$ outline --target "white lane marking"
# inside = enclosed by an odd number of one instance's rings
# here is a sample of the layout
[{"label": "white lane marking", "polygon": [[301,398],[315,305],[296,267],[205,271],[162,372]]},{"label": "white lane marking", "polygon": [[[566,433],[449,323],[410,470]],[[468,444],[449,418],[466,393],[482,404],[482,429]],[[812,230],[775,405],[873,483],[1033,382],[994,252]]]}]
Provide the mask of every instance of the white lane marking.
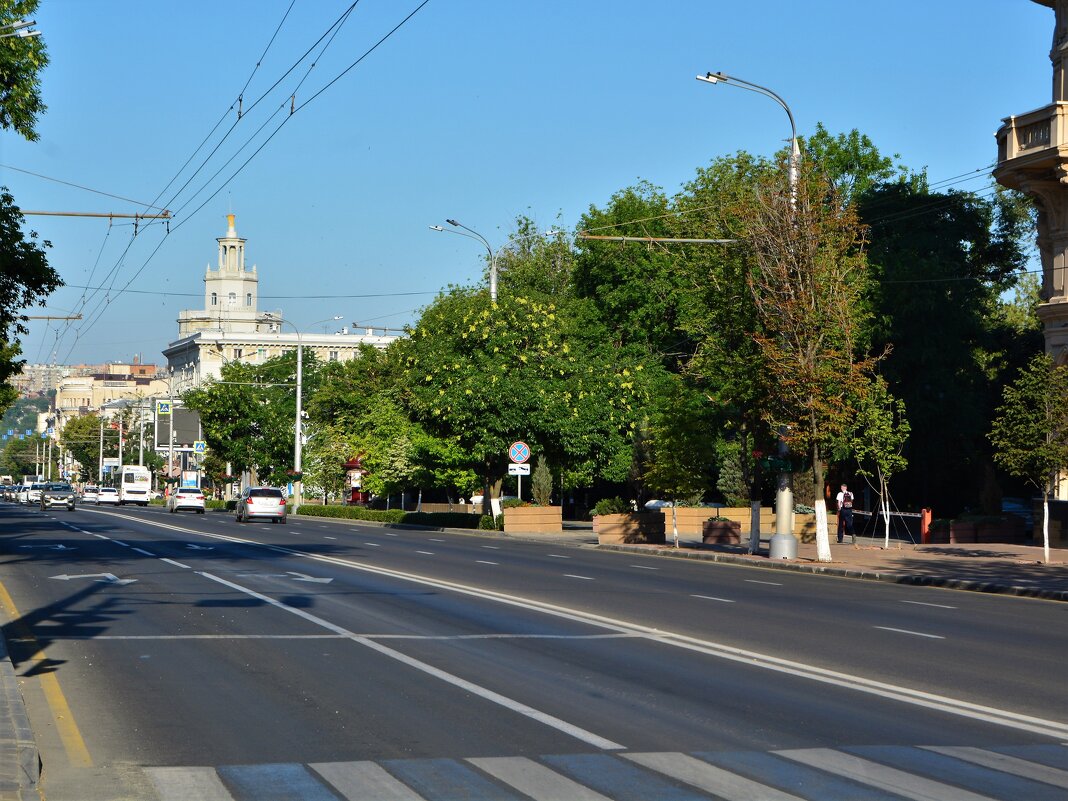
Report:
[{"label": "white lane marking", "polygon": [[555,554],[549,554],[548,556],[551,558],[566,559],[570,559],[571,557],[570,556]]},{"label": "white lane marking", "polygon": [[94,533],[93,536],[105,540],[110,540],[111,538],[105,535]]},{"label": "white lane marking", "polygon": [[86,531],[68,523],[64,521],[61,521],[63,525],[77,532],[89,535],[91,532]]},{"label": "white lane marking", "polygon": [[400,535],[394,533],[386,532],[382,532],[384,536],[396,537]]},{"label": "white lane marking", "polygon": [[781,583],[768,581],[754,580],[744,580],[748,583],[753,583],[774,586],[783,586]]},{"label": "white lane marking", "polygon": [[155,557],[156,554],[140,548],[136,547],[132,547],[132,550],[146,556]]},{"label": "white lane marking", "polygon": [[417,550],[416,553],[426,555],[434,555],[434,552],[419,550]]},{"label": "white lane marking", "polygon": [[700,595],[695,594],[690,596],[692,597],[700,599],[716,601],[728,603],[735,603],[734,600],[710,596]]},{"label": "white lane marking", "polygon": [[319,525],[320,528],[324,528],[329,529],[330,527],[331,526],[323,525]]},{"label": "white lane marking", "polygon": [[438,538],[428,538],[429,541],[434,542],[446,542],[446,540]]},{"label": "white lane marking", "polygon": [[566,577],[584,580],[595,580],[594,578],[580,575],[570,574],[564,574]]},{"label": "white lane marking", "polygon": [[959,607],[947,605],[934,603],[916,601],[906,600],[902,600],[901,603],[926,606],[931,607],[947,609],[956,609]]},{"label": "white lane marking", "polygon": [[803,801],[799,797],[714,766],[685,754],[677,753],[629,753],[621,756],[640,765],[692,785],[717,797],[732,799],[759,799],[763,801]]},{"label": "white lane marking", "polygon": [[324,538],[330,540],[337,540],[337,537],[324,535]]},{"label": "white lane marking", "polygon": [[624,746],[481,686],[416,659],[375,641],[357,634],[313,614],[214,575],[206,572],[199,572],[198,574],[288,612],[373,650],[384,656],[388,657],[506,708],[518,714],[525,716],[603,750],[624,750]]},{"label": "white lane marking", "polygon": [[[844,677],[836,670],[777,657],[683,634],[528,598],[332,556],[281,548],[246,539],[174,526],[152,520],[143,522],[162,528],[214,539],[273,550],[297,557],[452,592],[611,630],[647,638],[666,645],[846,689],[1009,728],[1068,740],[1068,723],[1030,716],[855,675]],[[126,518],[121,514],[92,510],[92,513]]]},{"label": "white lane marking", "polygon": [[144,769],[163,801],[186,801],[194,798],[203,801],[232,801],[232,796],[212,767],[158,767]]},{"label": "white lane marking", "polygon": [[500,550],[500,546],[483,545],[479,547],[481,547],[485,549]]},{"label": "white lane marking", "polygon": [[493,561],[481,560],[476,560],[476,563],[481,564],[492,565],[496,566],[500,564],[498,563]]},{"label": "white lane marking", "polygon": [[902,629],[898,628],[879,626],[875,626],[874,628],[887,631],[933,639],[946,639],[944,636]]},{"label": "white lane marking", "polygon": [[381,547],[381,544],[377,543],[367,542],[366,542],[362,544],[371,547]]},{"label": "white lane marking", "polygon": [[187,569],[191,569],[189,565],[184,564],[168,558],[161,558],[161,561],[168,563],[177,567]]},{"label": "white lane marking", "polygon": [[650,566],[636,565],[630,565],[631,568],[638,569],[655,570],[659,570],[659,568]]},{"label": "white lane marking", "polygon": [[117,540],[113,540],[114,543],[123,547],[131,547],[129,544],[122,541]]},{"label": "white lane marking", "polygon": [[[451,641],[474,640],[522,640],[527,639],[550,640],[644,639],[642,634],[620,634],[616,633],[587,635],[525,634],[503,633],[458,635],[424,635],[368,633],[356,633],[359,637],[374,640]],[[165,634],[143,635],[49,635],[49,639],[78,641],[97,640],[212,640],[276,639],[287,640],[314,639],[348,639],[345,635],[331,634],[229,634]]]},{"label": "white lane marking", "polygon": [[317,772],[346,799],[376,799],[380,801],[423,801],[423,796],[415,794],[412,790],[375,763],[370,761],[353,762],[309,763],[309,766]]},{"label": "white lane marking", "polygon": [[919,746],[923,749],[970,762],[999,771],[1016,775],[1068,789],[1068,771],[1055,768],[1038,763],[973,747],[955,747]]}]

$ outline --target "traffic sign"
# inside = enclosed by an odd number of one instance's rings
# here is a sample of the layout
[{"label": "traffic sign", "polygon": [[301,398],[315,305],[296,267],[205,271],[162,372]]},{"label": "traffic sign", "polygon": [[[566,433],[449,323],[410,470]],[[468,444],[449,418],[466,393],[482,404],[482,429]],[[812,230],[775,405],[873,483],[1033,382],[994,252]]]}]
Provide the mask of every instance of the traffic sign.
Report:
[{"label": "traffic sign", "polygon": [[531,468],[529,464],[521,463],[509,463],[508,474],[516,476],[530,475]]},{"label": "traffic sign", "polygon": [[170,401],[157,401],[156,406],[157,415],[171,415],[171,405]]},{"label": "traffic sign", "polygon": [[520,441],[516,441],[509,447],[509,457],[513,463],[524,463],[528,461],[531,455],[529,446],[524,442]]},{"label": "traffic sign", "polygon": [[194,441],[193,445],[194,453],[201,454],[206,452],[206,441]]}]

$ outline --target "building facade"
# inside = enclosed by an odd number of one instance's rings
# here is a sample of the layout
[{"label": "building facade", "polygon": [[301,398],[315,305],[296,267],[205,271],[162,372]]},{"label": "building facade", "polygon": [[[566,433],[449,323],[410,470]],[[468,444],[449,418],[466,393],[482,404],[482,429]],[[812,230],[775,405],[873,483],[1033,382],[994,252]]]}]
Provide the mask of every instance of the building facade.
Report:
[{"label": "building facade", "polygon": [[258,290],[259,278],[255,264],[249,270],[245,263],[245,240],[237,235],[234,214],[229,214],[226,236],[218,238],[217,268],[208,267],[204,277],[204,309],[181,311],[178,320],[178,338],[163,351],[169,375],[173,376],[173,393],[177,395],[210,379],[217,379],[224,365],[233,361],[257,364],[294,350],[300,345],[322,361],[345,361],[354,357],[362,345],[384,348],[397,337],[384,332],[376,334],[373,329],[364,329],[357,333],[344,328],[335,333],[296,333],[291,330],[295,324],[284,318],[281,310],[261,312],[258,308]]}]

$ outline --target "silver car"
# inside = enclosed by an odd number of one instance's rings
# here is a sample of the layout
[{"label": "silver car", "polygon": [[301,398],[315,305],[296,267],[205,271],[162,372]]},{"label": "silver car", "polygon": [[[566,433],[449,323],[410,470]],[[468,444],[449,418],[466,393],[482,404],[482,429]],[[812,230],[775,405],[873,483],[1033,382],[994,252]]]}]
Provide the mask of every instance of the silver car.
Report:
[{"label": "silver car", "polygon": [[280,489],[268,487],[245,487],[237,503],[236,510],[236,519],[239,523],[258,518],[267,519],[284,524],[287,522],[287,499],[285,493]]}]

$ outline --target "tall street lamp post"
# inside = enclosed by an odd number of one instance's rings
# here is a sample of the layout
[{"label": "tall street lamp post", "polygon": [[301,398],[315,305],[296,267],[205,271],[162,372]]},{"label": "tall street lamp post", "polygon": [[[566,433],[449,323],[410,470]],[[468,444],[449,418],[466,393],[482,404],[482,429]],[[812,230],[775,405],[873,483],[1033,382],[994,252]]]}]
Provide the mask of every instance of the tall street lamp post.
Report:
[{"label": "tall street lamp post", "polygon": [[[497,264],[498,257],[507,244],[503,245],[495,252],[488,241],[484,237],[473,230],[453,219],[447,219],[446,222],[455,227],[463,228],[465,231],[455,231],[439,225],[429,225],[430,230],[460,235],[480,241],[487,250],[490,260],[490,294],[492,303],[496,303],[498,295],[497,288],[498,283]],[[555,230],[550,230],[543,233],[537,233],[524,236],[510,238],[509,242],[538,237],[557,236],[563,232]]]},{"label": "tall street lamp post", "polygon": [[[766,87],[720,72],[696,76],[697,80],[713,84],[725,84],[755,92],[771,99],[784,109],[788,117],[791,129],[791,152],[788,169],[791,207],[796,207],[797,187],[799,177],[800,151],[797,138],[795,121],[791,110],[781,96]],[[776,498],[776,532],[771,543],[770,558],[795,558],[797,553],[797,541],[793,534],[793,500],[790,473],[783,468],[779,474]],[[750,548],[753,552],[759,545],[759,529],[754,521]],[[780,432],[779,445],[779,457],[784,460],[789,452],[782,432]]]},{"label": "tall street lamp post", "polygon": [[[293,328],[298,340],[297,350],[295,420],[294,425],[294,474],[295,472],[293,503],[293,513],[296,514],[302,501],[302,433],[301,426],[303,414],[302,403],[302,366],[303,354],[302,333],[295,324],[269,312],[264,315],[275,322],[288,324]],[[334,321],[344,319],[340,314],[332,317],[316,321],[310,325],[315,325],[321,322]]]}]

